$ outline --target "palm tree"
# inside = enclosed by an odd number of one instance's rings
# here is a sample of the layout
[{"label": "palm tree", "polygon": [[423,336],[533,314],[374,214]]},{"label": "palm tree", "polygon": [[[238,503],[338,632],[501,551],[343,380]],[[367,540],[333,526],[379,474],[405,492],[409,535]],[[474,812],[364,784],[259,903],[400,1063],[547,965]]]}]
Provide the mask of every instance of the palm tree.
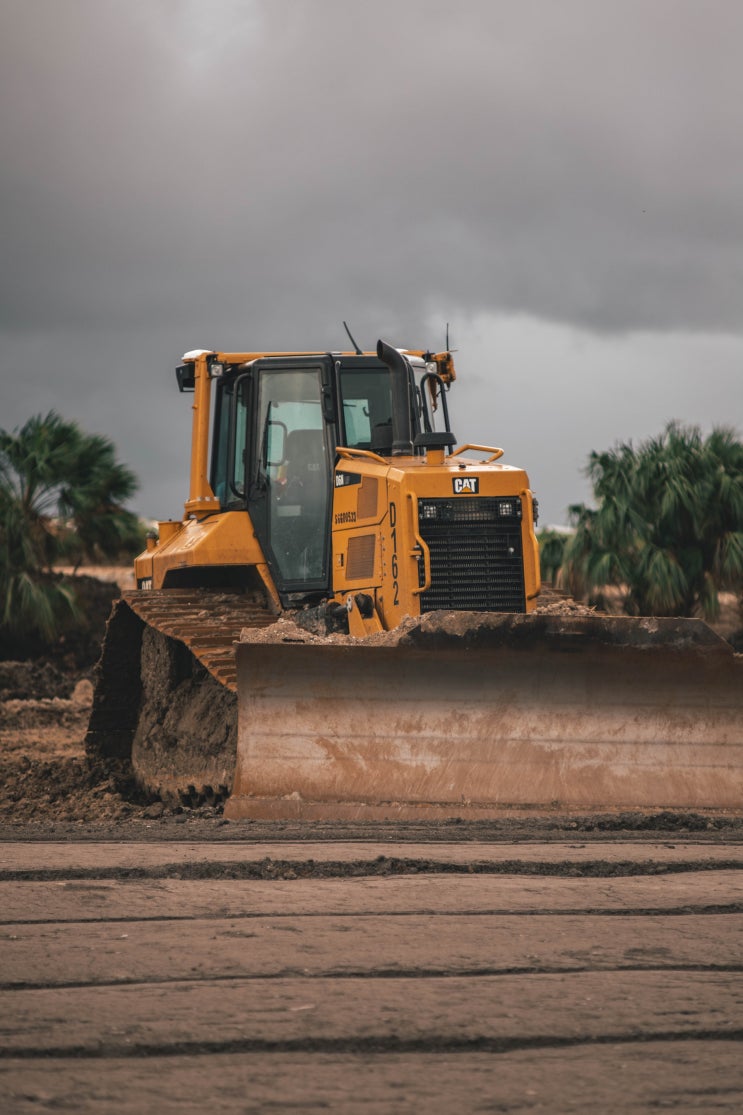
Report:
[{"label": "palm tree", "polygon": [[743,587],[743,445],[731,429],[717,428],[705,439],[698,427],[686,427],[672,421],[661,435],[635,447],[626,442],[607,452],[591,454],[587,468],[597,506],[594,510],[580,503],[569,510],[576,532],[567,545],[560,579],[575,592],[589,594],[613,584],[626,586],[628,611],[648,615],[691,615],[698,609],[711,620],[719,613],[719,592],[725,590],[740,592]]},{"label": "palm tree", "polygon": [[563,563],[565,548],[568,536],[564,533],[546,528],[541,530],[537,536],[539,547],[541,576],[543,581],[555,583],[560,569]]},{"label": "palm tree", "polygon": [[99,435],[82,435],[73,467],[62,494],[61,509],[66,515],[70,526],[69,551],[74,557],[76,568],[82,560],[94,561],[116,557],[122,553],[143,548],[143,538],[137,517],[121,505],[136,492],[137,483],[133,473],[125,466],[116,461],[115,448],[109,440]]},{"label": "palm tree", "polygon": [[114,556],[129,538],[137,519],[120,505],[136,491],[136,481],[130,470],[116,462],[114,446],[106,438],[84,434],[76,423],[64,420],[52,411],[44,417],[36,415],[12,433],[0,429],[0,622],[12,630],[28,629],[52,638],[63,612],[74,612],[74,596],[70,587],[52,576],[52,565],[73,555],[76,559],[96,553],[102,556]]}]

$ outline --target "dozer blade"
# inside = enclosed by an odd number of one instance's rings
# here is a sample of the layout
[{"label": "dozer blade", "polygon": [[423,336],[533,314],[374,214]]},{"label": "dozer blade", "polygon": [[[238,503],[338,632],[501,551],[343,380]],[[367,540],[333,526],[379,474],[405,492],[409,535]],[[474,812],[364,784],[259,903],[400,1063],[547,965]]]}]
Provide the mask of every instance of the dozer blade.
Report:
[{"label": "dozer blade", "polygon": [[432,613],[402,632],[366,641],[312,645],[275,641],[241,642],[238,648],[238,755],[234,790],[224,809],[228,817],[348,819],[486,818],[507,807],[646,808],[739,808],[743,803],[743,658],[699,620]]}]

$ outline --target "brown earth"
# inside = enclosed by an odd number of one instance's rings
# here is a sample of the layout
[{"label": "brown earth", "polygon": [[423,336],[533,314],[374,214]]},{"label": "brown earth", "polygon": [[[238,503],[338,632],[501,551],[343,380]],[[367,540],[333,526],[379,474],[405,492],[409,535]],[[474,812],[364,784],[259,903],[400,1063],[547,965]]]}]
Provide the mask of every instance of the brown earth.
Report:
[{"label": "brown earth", "polygon": [[[502,820],[487,822],[420,822],[404,824],[326,824],[318,822],[226,822],[221,806],[169,807],[161,802],[147,802],[121,795],[114,785],[87,764],[84,742],[93,688],[88,678],[75,679],[46,663],[0,663],[0,839],[39,837],[72,838],[105,832],[119,840],[182,836],[232,841],[238,831],[249,832],[251,840],[316,840],[329,836],[338,840],[387,840],[393,834],[404,840],[449,841],[453,839],[474,841],[538,836],[542,841],[578,832],[597,838],[608,833],[629,837],[647,832],[697,833],[712,841],[743,833],[743,816],[687,813],[580,815],[557,811],[529,812],[503,810]],[[45,689],[51,696],[39,696]]]},{"label": "brown earth", "polygon": [[[96,578],[84,575],[78,579],[89,616],[85,638],[78,640],[74,651],[67,636],[45,656],[23,661],[0,661],[0,838],[57,836],[74,838],[83,833],[116,832],[116,839],[139,839],[146,833],[183,837],[185,824],[190,835],[223,840],[242,826],[251,825],[251,839],[367,838],[449,840],[453,831],[466,840],[538,837],[551,840],[567,833],[632,835],[646,832],[701,833],[714,840],[743,831],[743,816],[689,813],[580,815],[555,810],[538,813],[504,809],[502,819],[490,822],[418,822],[406,824],[344,824],[226,821],[220,805],[170,807],[159,801],[138,800],[135,794],[122,795],[113,784],[87,762],[83,743],[91,705],[95,633],[101,632],[118,583],[130,588],[131,569],[112,567],[95,570]],[[541,613],[569,615],[592,614],[595,610],[548,589],[539,604]]]},{"label": "brown earth", "polygon": [[740,1111],[743,1100],[743,975],[739,946],[743,900],[743,859],[740,842],[715,847],[693,840],[511,842],[449,843],[417,845],[324,842],[256,844],[252,831],[227,843],[157,842],[33,842],[4,844],[0,881],[0,1083],[6,1112],[252,1112],[362,1113],[543,1112]]},{"label": "brown earth", "polygon": [[0,1085],[7,1112],[188,1112],[339,1111],[369,1115],[462,1111],[559,1112],[740,1111],[743,1104],[743,968],[740,962],[740,924],[743,913],[743,815],[682,813],[589,815],[506,811],[496,822],[348,824],[226,821],[219,807],[186,808],[126,800],[86,762],[83,746],[92,690],[90,671],[64,652],[43,661],[0,663],[0,1014]]},{"label": "brown earth", "polygon": [[723,813],[624,813],[593,815],[555,811],[527,812],[505,809],[501,819],[485,822],[346,823],[226,821],[220,805],[189,808],[127,798],[88,764],[83,744],[92,696],[91,681],[63,671],[49,663],[0,663],[0,839],[77,839],[82,836],[121,840],[198,838],[219,840],[234,839],[239,832],[253,840],[293,839],[418,840],[422,841],[529,839],[555,840],[579,833],[586,839],[614,838],[634,839],[645,833],[694,834],[712,842],[743,836],[743,816]]}]

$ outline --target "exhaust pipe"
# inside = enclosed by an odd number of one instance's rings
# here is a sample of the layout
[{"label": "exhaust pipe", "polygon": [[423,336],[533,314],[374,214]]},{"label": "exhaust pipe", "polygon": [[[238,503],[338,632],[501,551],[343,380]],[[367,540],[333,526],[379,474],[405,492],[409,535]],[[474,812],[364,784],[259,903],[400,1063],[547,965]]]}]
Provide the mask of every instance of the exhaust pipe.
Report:
[{"label": "exhaust pipe", "polygon": [[408,362],[400,352],[380,339],[377,343],[377,356],[389,368],[391,379],[392,403],[392,456],[411,456],[413,451]]}]

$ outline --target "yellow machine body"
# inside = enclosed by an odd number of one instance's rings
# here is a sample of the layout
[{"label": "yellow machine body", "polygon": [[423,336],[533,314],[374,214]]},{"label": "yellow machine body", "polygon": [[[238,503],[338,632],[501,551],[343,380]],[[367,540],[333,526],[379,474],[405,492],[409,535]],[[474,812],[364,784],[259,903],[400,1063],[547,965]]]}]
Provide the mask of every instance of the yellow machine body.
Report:
[{"label": "yellow machine body", "polygon": [[504,462],[499,448],[455,443],[445,397],[455,375],[451,354],[392,349],[381,342],[376,353],[189,352],[177,371],[180,390],[194,391],[190,489],[181,521],[164,521],[135,563],[137,589],[118,601],[108,626],[87,740],[91,757],[124,766],[149,793],[190,802],[224,800],[230,817],[372,818],[489,816],[506,806],[731,808],[742,803],[743,661],[701,622],[540,614],[536,506],[525,471]]},{"label": "yellow machine body", "polygon": [[[526,474],[522,470],[458,453],[447,457],[440,451],[429,452],[426,458],[399,458],[393,463],[341,448],[335,476],[361,478],[354,485],[340,485],[336,479],[333,506],[333,588],[336,599],[348,605],[352,634],[360,636],[397,627],[404,617],[421,614],[421,600],[432,587],[430,546],[419,529],[422,500],[455,501],[451,498],[455,483],[462,494],[456,497],[465,519],[470,493],[478,492],[480,498],[519,499],[524,512],[519,525],[525,587],[525,612],[533,611],[540,587],[538,549],[533,525],[532,496]],[[358,595],[372,598],[374,605],[371,615],[365,619],[355,602]],[[482,447],[487,457],[498,457],[498,450]]]},{"label": "yellow machine body", "polygon": [[[437,445],[422,453],[385,457],[373,451],[338,446],[325,528],[332,538],[327,598],[346,608],[350,633],[359,636],[396,627],[404,617],[421,615],[421,601],[432,590],[431,548],[419,528],[421,499],[459,504],[463,524],[477,500],[510,500],[519,515],[513,525],[519,536],[517,547],[523,583],[523,612],[533,611],[540,588],[538,549],[534,528],[534,502],[525,471],[500,462],[503,451],[495,447],[466,445],[449,453]],[[276,609],[283,605],[270,562],[261,545],[248,510],[224,510],[210,484],[209,463],[213,368],[251,368],[256,362],[310,357],[319,354],[201,352],[190,355],[194,378],[191,484],[183,521],[159,523],[159,539],[134,561],[138,589],[152,590],[198,583],[198,570],[251,569]],[[450,353],[425,354],[446,386],[456,377]],[[455,575],[462,578],[468,573],[464,564]],[[421,352],[405,354],[423,360]],[[469,560],[466,553],[460,555],[460,564]]]}]

